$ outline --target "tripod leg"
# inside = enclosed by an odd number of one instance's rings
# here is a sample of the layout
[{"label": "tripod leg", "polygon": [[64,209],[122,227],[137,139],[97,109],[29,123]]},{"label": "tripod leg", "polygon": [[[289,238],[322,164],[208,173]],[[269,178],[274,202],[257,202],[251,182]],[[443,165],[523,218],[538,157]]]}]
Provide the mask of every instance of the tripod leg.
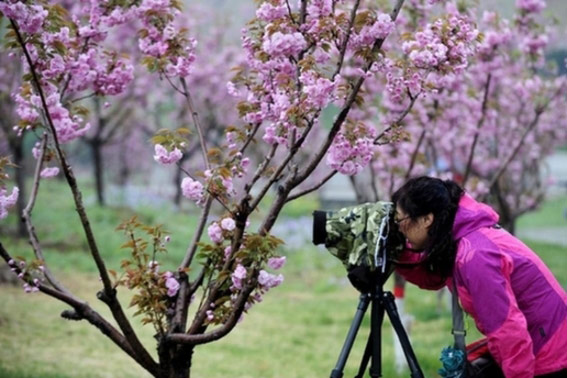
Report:
[{"label": "tripod leg", "polygon": [[370,294],[361,294],[360,299],[357,309],[341,351],[336,365],[331,374],[330,378],[342,378],[344,368],[356,336],[364,315],[368,307],[370,300]]},{"label": "tripod leg", "polygon": [[399,314],[396,307],[393,295],[389,292],[383,292],[383,304],[401,344],[406,357],[412,378],[423,378],[424,376],[422,371],[420,368],[406,332],[401,321]]},{"label": "tripod leg", "polygon": [[381,343],[381,332],[384,316],[384,307],[381,302],[380,293],[382,292],[380,287],[380,289],[372,302],[371,325],[372,358],[369,373],[372,378],[382,377],[382,362],[381,358],[382,354]]},{"label": "tripod leg", "polygon": [[368,338],[363,357],[360,364],[358,373],[357,374],[354,378],[363,378],[366,368],[368,365],[372,351],[372,344],[373,336],[372,331],[371,331]]}]

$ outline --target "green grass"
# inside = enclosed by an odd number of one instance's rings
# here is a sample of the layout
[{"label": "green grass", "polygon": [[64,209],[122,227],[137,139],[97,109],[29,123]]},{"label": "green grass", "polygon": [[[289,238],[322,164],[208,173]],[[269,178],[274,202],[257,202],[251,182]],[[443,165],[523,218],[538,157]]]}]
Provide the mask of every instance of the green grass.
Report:
[{"label": "green grass", "polygon": [[565,219],[565,211],[567,211],[567,195],[562,195],[546,200],[537,211],[532,212],[525,214],[518,219],[517,228],[534,228],[557,227],[565,227],[567,233],[567,219]]},{"label": "green grass", "polygon": [[[227,377],[323,377],[329,375],[335,364],[358,303],[358,294],[349,284],[343,267],[340,262],[324,250],[311,246],[307,240],[305,246],[297,249],[288,247],[282,249],[289,259],[283,270],[286,282],[266,295],[264,301],[251,309],[234,331],[220,341],[198,347],[194,355],[192,377],[214,378]],[[18,287],[5,286],[0,291],[0,346],[0,377],[23,378],[56,378],[149,377],[146,373],[97,330],[86,322],[69,322],[58,316],[66,307],[58,301],[40,294],[26,294]],[[41,241],[46,245],[45,252],[48,262],[68,287],[107,317],[110,313],[94,294],[101,288],[94,266],[87,252],[69,193],[61,189],[61,183],[46,181],[46,190],[40,195],[34,215],[35,225]],[[439,307],[437,293],[424,291],[410,284],[406,290],[406,308],[415,318],[411,331],[412,344],[426,377],[434,377],[439,366],[438,358],[442,348],[452,343],[450,311],[446,295]],[[112,267],[117,266],[127,252],[119,248],[125,238],[113,229],[124,219],[133,215],[133,211],[125,208],[99,208],[91,204],[92,192],[87,188],[84,195],[89,204],[87,208],[102,254]],[[198,214],[194,208],[184,208],[178,213],[164,206],[158,210],[142,209],[136,212],[147,223],[162,223],[173,235],[164,264],[172,269],[184,253]],[[567,264],[564,247],[542,243],[528,242],[540,255],[563,285],[567,285]],[[345,376],[355,376],[369,330],[369,320],[365,319],[345,370]],[[16,219],[12,218],[0,230],[0,240],[11,253],[29,255],[29,244],[10,237]],[[383,377],[396,377],[393,367],[392,332],[386,319],[383,329]],[[556,205],[545,204],[540,211],[521,221],[531,227],[547,226]],[[315,199],[309,199],[283,209],[286,216],[296,218],[309,212],[318,205]],[[133,323],[145,345],[155,357],[155,342],[151,327],[143,327],[135,317]],[[471,319],[467,317],[470,342],[480,336]],[[121,288],[118,295],[123,303],[128,303],[131,294]]]}]

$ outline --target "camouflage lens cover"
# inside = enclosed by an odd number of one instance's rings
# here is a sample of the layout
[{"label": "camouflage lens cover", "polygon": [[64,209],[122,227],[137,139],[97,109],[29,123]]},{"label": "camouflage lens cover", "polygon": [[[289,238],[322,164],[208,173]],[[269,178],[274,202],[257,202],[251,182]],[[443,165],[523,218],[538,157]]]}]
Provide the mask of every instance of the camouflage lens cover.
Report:
[{"label": "camouflage lens cover", "polygon": [[[393,206],[391,202],[380,201],[344,208],[327,214],[326,228],[327,236],[325,245],[329,252],[341,260],[346,267],[357,265],[368,266],[373,271],[376,267],[376,261],[374,256],[376,245],[380,237],[381,227],[383,232],[383,237],[387,237],[390,224],[390,218],[393,213]],[[402,250],[402,244],[393,246],[389,243],[387,252],[390,256]]]}]

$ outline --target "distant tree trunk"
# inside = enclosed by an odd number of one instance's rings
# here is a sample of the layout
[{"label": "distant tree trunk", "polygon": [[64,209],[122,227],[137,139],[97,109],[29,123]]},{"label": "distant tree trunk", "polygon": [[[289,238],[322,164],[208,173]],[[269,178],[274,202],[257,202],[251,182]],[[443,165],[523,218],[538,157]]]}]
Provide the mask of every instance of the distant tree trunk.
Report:
[{"label": "distant tree trunk", "polygon": [[9,133],[9,131],[4,131],[5,135],[7,135],[8,146],[10,150],[12,163],[16,166],[14,170],[14,177],[16,185],[19,189],[19,195],[16,204],[16,212],[18,215],[17,236],[22,238],[27,236],[27,231],[24,223],[21,218],[26,205],[25,172],[24,160],[23,141],[22,143],[23,138]]},{"label": "distant tree trunk", "polygon": [[500,217],[499,224],[505,229],[513,235],[515,234],[515,223],[517,218],[510,207],[506,202],[502,194],[499,183],[497,181],[490,190],[495,205],[498,213]]},{"label": "distant tree trunk", "polygon": [[10,142],[13,154],[13,162],[18,166],[15,170],[15,178],[16,184],[20,191],[17,201],[16,205],[17,213],[20,218],[18,222],[17,231],[17,235],[22,238],[27,235],[27,231],[24,223],[21,218],[24,209],[26,205],[25,202],[26,191],[25,186],[25,171],[24,162],[23,145],[22,140],[23,139],[19,138]]},{"label": "distant tree trunk", "polygon": [[[174,203],[176,207],[179,207],[181,202],[182,192],[181,187],[181,183],[184,177],[184,173],[181,169],[177,169],[175,174],[174,181],[175,188]],[[183,154],[183,157],[180,159],[179,164],[180,166],[186,161],[189,156],[188,154]]]},{"label": "distant tree trunk", "polygon": [[101,206],[105,206],[104,180],[103,169],[102,142],[99,139],[95,137],[88,142],[91,147],[91,151],[94,167],[94,174],[95,184],[97,199],[97,203]]},{"label": "distant tree trunk", "polygon": [[127,149],[125,148],[121,148],[119,153],[120,163],[119,176],[117,181],[119,186],[124,187],[127,185],[131,173],[130,168],[128,164],[128,158]]}]

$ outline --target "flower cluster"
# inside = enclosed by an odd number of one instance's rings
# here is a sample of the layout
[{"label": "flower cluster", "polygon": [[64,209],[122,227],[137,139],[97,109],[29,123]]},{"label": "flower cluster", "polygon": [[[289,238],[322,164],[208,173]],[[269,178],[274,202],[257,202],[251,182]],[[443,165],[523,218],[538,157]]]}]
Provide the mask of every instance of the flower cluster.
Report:
[{"label": "flower cluster", "polygon": [[204,195],[203,186],[199,181],[194,180],[189,177],[187,177],[182,180],[181,187],[183,196],[187,198],[196,203],[201,203]]},{"label": "flower cluster", "polygon": [[163,275],[165,279],[165,285],[167,289],[167,295],[170,297],[175,297],[180,287],[180,285],[176,278],[174,277],[172,272],[168,271],[166,271]]},{"label": "flower cluster", "polygon": [[375,151],[374,139],[377,135],[373,128],[366,127],[362,124],[356,124],[353,129],[346,128],[342,131],[338,133],[329,149],[326,159],[327,165],[341,173],[347,175],[354,175],[360,172],[371,160]]},{"label": "flower cluster", "polygon": [[18,198],[19,192],[19,187],[14,187],[9,195],[5,187],[0,187],[0,219],[6,218],[8,214],[8,209],[12,207],[16,204]]},{"label": "flower cluster", "polygon": [[181,159],[183,155],[181,151],[176,147],[173,148],[173,150],[169,151],[163,146],[160,144],[156,144],[154,148],[155,153],[154,156],[154,160],[159,163],[164,165],[168,165],[173,164],[177,162]]},{"label": "flower cluster", "polygon": [[434,22],[429,24],[421,31],[415,33],[415,38],[403,43],[402,48],[405,53],[408,54],[410,61],[418,68],[433,70],[437,70],[445,73],[452,72],[458,73],[462,72],[468,63],[469,57],[475,53],[476,49],[476,43],[479,32],[476,28],[470,17],[454,12],[446,17],[438,19]]},{"label": "flower cluster", "polygon": [[379,13],[378,14],[369,16],[364,24],[357,33],[354,33],[349,41],[349,45],[353,50],[359,49],[362,47],[372,47],[376,40],[384,39],[395,29],[395,25],[389,14]]},{"label": "flower cluster", "polygon": [[234,219],[228,217],[222,219],[220,223],[214,222],[208,227],[208,234],[211,239],[214,243],[218,244],[222,243],[226,236],[230,235],[231,232],[235,229],[236,225]]}]

